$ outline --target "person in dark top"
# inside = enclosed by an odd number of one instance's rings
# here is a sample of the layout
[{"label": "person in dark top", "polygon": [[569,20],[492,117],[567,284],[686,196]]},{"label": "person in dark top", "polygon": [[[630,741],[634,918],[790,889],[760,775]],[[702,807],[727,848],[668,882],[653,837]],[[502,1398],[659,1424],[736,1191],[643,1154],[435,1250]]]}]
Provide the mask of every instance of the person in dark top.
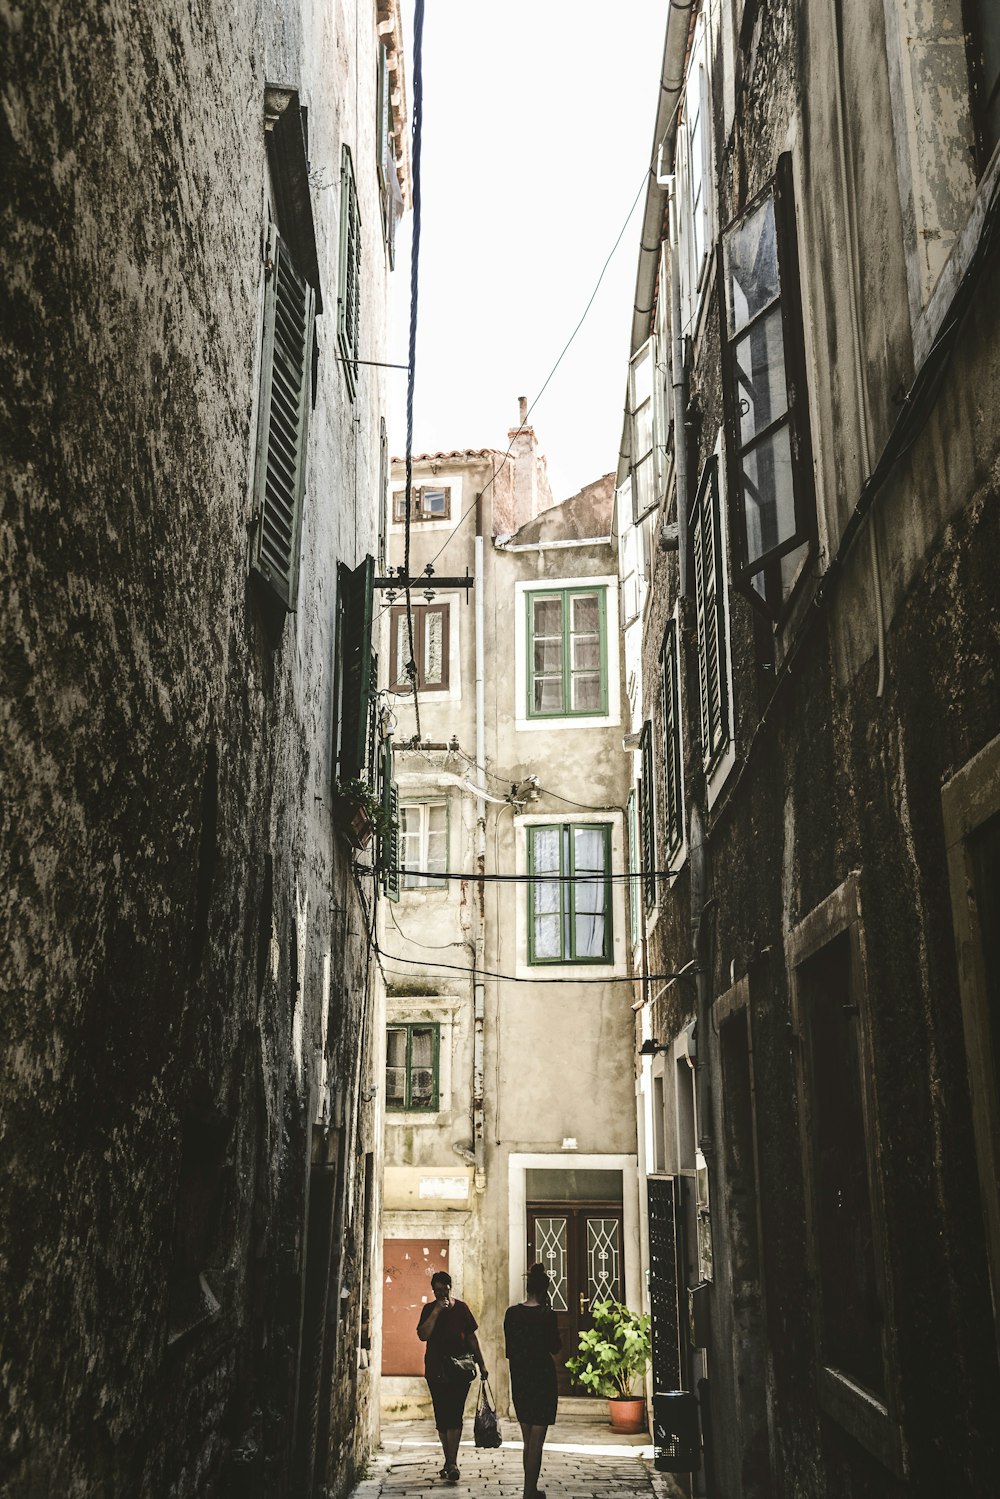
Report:
[{"label": "person in dark top", "polygon": [[425,1374],[432,1400],[435,1420],[445,1460],[439,1475],[455,1483],[460,1479],[460,1471],[456,1464],[461,1435],[465,1404],[470,1384],[451,1364],[453,1358],[472,1358],[478,1367],[483,1381],[488,1375],[476,1333],[477,1323],[467,1305],[451,1296],[452,1282],[447,1272],[439,1271],[430,1280],[435,1299],[422,1307],[416,1334],[425,1345]]},{"label": "person in dark top", "polygon": [[528,1270],[525,1301],[507,1308],[504,1322],[506,1355],[509,1362],[513,1403],[523,1436],[524,1499],[545,1499],[544,1491],[537,1488],[546,1433],[555,1420],[557,1405],[557,1379],[553,1356],[562,1347],[555,1314],[551,1307],[549,1278],[541,1263],[535,1263]]}]

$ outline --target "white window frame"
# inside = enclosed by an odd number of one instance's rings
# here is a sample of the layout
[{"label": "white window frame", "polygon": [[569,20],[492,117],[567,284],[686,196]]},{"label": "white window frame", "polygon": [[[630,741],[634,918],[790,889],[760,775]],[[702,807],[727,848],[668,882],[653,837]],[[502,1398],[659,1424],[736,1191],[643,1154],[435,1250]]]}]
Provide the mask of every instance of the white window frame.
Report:
[{"label": "white window frame", "polygon": [[417,891],[447,892],[449,882],[445,878],[437,879],[429,875],[410,876],[405,873],[403,867],[407,862],[405,850],[407,837],[403,825],[403,813],[419,812],[419,826],[416,832],[418,847],[418,861],[414,868],[425,870],[429,868],[429,857],[430,815],[432,810],[442,809],[444,814],[444,836],[445,840],[444,871],[448,868],[450,838],[449,803],[445,796],[423,800],[402,800],[400,806],[400,896],[407,895]]},{"label": "white window frame", "polygon": [[[708,75],[708,39],[704,10],[696,19],[685,82],[684,108],[678,165],[681,180],[680,257],[683,325],[690,334],[697,319],[702,297],[710,279],[708,273],[713,239],[714,205],[712,189],[711,96]],[[698,141],[693,140],[692,126],[696,121],[699,128]],[[697,205],[695,201],[696,182],[699,188]],[[700,254],[697,247],[699,236],[701,240]]]}]

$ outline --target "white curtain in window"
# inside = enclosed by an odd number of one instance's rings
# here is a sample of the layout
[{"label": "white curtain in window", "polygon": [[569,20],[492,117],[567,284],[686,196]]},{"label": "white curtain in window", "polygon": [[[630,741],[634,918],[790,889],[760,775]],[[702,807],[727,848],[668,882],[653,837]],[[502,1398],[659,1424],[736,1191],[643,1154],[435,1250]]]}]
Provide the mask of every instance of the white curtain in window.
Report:
[{"label": "white curtain in window", "polygon": [[[427,807],[426,863],[423,867],[434,873],[443,873],[447,868],[447,807],[444,803],[432,804]],[[443,886],[448,883],[444,880],[427,878],[427,885]]]},{"label": "white curtain in window", "polygon": [[574,847],[574,874],[578,876],[592,872],[598,877],[592,880],[577,879],[574,883],[575,907],[575,956],[580,959],[602,957],[604,953],[606,914],[605,843],[603,828],[576,827],[573,831]]},{"label": "white curtain in window", "polygon": [[[563,957],[561,890],[560,882],[538,879],[534,885],[534,955],[536,959]],[[533,871],[535,875],[561,872],[561,830],[557,828],[533,829]]]},{"label": "white curtain in window", "polygon": [[425,662],[424,682],[427,686],[440,685],[443,681],[443,613],[439,610],[426,612],[424,619],[424,640]]},{"label": "white curtain in window", "polygon": [[571,601],[571,657],[572,709],[579,711],[599,711],[601,706],[601,653],[599,600],[596,594],[574,596]]}]

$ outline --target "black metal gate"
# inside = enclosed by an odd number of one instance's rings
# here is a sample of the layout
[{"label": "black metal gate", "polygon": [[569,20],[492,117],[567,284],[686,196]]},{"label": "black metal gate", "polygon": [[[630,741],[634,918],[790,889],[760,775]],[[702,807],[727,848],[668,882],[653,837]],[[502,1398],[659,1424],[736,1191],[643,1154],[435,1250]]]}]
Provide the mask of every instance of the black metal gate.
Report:
[{"label": "black metal gate", "polygon": [[675,1391],[682,1388],[679,1333],[678,1282],[677,1178],[668,1176],[648,1176],[647,1180],[653,1387],[655,1391]]}]

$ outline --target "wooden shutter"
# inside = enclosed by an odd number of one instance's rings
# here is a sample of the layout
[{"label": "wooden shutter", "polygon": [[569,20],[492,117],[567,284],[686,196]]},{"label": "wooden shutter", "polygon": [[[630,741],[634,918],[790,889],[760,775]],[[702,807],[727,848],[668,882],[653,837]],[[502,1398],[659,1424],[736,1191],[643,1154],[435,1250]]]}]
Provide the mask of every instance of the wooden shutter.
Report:
[{"label": "wooden shutter", "polygon": [[727,738],[727,714],[724,651],[724,623],[721,578],[721,530],[718,501],[717,460],[713,457],[706,465],[695,504],[692,529],[699,659],[700,719],[703,758],[706,765],[717,756]]},{"label": "wooden shutter", "polygon": [[271,268],[266,285],[255,484],[255,526],[251,564],[288,610],[294,609],[297,595],[301,522],[310,391],[310,367],[315,299],[313,289],[294,267],[287,247],[272,224],[268,235],[268,257]]},{"label": "wooden shutter", "polygon": [[343,149],[340,202],[340,249],[338,315],[338,341],[349,392],[352,398],[356,387],[360,309],[360,292],[361,224],[351,154],[346,145]]},{"label": "wooden shutter", "polygon": [[676,625],[671,621],[665,634],[662,655],[663,686],[665,817],[666,845],[668,854],[673,854],[679,847],[683,839],[683,810],[681,788],[681,728],[678,683],[677,638]]},{"label": "wooden shutter", "polygon": [[654,771],[651,726],[649,719],[643,725],[640,738],[641,768],[641,832],[643,883],[643,892],[647,908],[656,904],[656,851],[655,826]]},{"label": "wooden shutter", "polygon": [[343,604],[343,699],[340,762],[340,779],[359,777],[366,764],[370,696],[373,684],[371,674],[372,664],[371,641],[373,601],[374,560],[369,554],[357,568],[342,574]]},{"label": "wooden shutter", "polygon": [[398,788],[395,782],[392,741],[390,736],[383,742],[381,768],[381,789],[383,810],[390,823],[390,832],[380,839],[379,850],[379,861],[384,891],[391,900],[398,900],[400,891],[400,813]]},{"label": "wooden shutter", "polygon": [[647,1193],[650,1261],[649,1282],[651,1320],[653,1388],[656,1393],[681,1389],[678,1251],[678,1239],[676,1178],[650,1175],[647,1179]]}]

